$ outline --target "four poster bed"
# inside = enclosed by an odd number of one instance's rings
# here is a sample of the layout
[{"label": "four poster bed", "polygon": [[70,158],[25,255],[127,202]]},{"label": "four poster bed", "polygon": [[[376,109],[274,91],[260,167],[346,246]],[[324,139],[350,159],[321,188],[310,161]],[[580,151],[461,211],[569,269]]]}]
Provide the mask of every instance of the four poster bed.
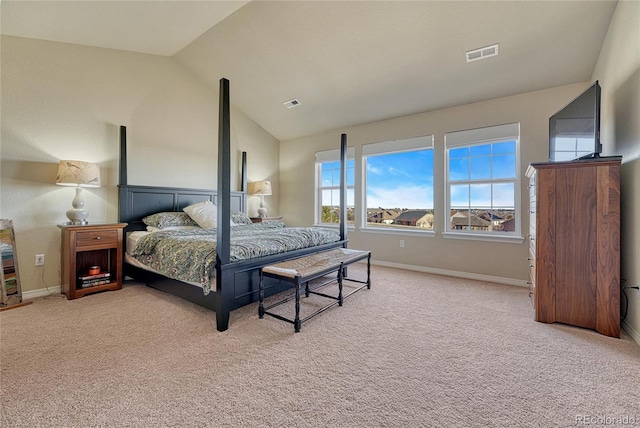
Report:
[{"label": "four poster bed", "polygon": [[[220,89],[217,190],[128,185],[127,180],[126,127],[120,126],[119,222],[127,223],[125,249],[124,274],[157,289],[164,291],[215,311],[218,332],[228,329],[230,311],[258,300],[260,267],[335,248],[347,247],[346,222],[346,135],[342,135],[341,147],[340,224],[339,230],[318,228],[290,228],[281,223],[252,223],[246,221],[247,197],[246,153],[242,152],[241,190],[231,191],[229,81],[221,78]],[[202,229],[196,226],[162,227],[163,219],[168,224],[184,224],[184,208],[209,203],[204,201],[209,201],[214,204],[216,228]],[[264,285],[264,295],[268,296],[292,287],[290,282],[270,278]],[[169,252],[168,259],[173,259],[175,266],[161,269],[160,256],[154,250]],[[200,262],[189,275],[183,265]],[[186,246],[191,239],[199,243],[195,249]]]}]

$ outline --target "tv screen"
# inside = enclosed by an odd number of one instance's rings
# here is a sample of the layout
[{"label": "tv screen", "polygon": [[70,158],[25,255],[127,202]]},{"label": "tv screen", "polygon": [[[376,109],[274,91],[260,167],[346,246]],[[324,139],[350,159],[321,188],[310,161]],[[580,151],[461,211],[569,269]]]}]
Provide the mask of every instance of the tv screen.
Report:
[{"label": "tv screen", "polygon": [[549,161],[567,161],[571,160],[598,157],[602,150],[600,139],[600,87],[597,81],[563,108],[549,118]]}]

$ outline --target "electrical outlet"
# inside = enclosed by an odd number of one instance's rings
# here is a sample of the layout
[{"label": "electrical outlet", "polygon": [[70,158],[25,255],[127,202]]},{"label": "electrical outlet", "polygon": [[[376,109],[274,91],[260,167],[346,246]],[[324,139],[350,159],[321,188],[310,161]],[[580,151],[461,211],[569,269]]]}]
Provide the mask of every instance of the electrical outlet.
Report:
[{"label": "electrical outlet", "polygon": [[36,254],[35,257],[35,266],[43,266],[45,263],[45,255],[43,254]]},{"label": "electrical outlet", "polygon": [[400,240],[400,248],[404,248],[405,246],[405,242],[404,240]]}]

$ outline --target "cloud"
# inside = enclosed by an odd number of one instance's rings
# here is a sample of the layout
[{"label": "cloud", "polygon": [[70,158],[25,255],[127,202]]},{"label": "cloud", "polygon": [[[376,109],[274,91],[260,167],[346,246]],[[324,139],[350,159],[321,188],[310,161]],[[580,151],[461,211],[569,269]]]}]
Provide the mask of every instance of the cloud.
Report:
[{"label": "cloud", "polygon": [[391,188],[374,187],[369,186],[367,190],[367,208],[394,208],[433,209],[433,188],[426,186],[406,186]]},{"label": "cloud", "polygon": [[388,173],[398,176],[412,177],[411,174],[407,173],[406,171],[400,170],[391,166],[388,169]]},{"label": "cloud", "polygon": [[378,175],[382,175],[383,173],[383,172],[380,168],[370,165],[372,164],[367,163],[367,172],[370,173]]},{"label": "cloud", "polygon": [[492,208],[508,208],[513,209],[514,203],[514,188],[512,183],[499,183],[493,184],[493,195],[492,192],[492,184],[472,184],[469,191],[469,185],[455,185],[451,186],[450,198],[452,207],[466,207],[487,209]]}]

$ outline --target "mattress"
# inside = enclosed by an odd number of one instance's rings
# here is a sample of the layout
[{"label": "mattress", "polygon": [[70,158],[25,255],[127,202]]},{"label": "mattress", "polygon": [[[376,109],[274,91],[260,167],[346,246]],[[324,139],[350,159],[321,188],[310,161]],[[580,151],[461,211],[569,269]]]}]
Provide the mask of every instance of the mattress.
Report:
[{"label": "mattress", "polygon": [[[210,292],[212,279],[215,283],[216,245],[217,230],[213,229],[191,229],[187,230],[164,230],[152,232],[135,232],[127,236],[127,251],[130,256],[152,270],[168,277],[186,282],[201,284],[206,295]],[[230,262],[239,262],[335,242],[340,240],[339,231],[333,228],[311,227],[285,227],[283,222],[268,222],[247,225],[231,226]]]},{"label": "mattress", "polygon": [[[141,231],[127,232],[126,241],[126,245],[125,262],[135,267],[162,275],[162,273],[145,264],[133,257],[129,252],[136,248],[139,238],[153,232]],[[216,290],[216,281],[215,276],[211,279],[209,285],[209,290]],[[204,287],[200,282],[186,281],[181,281],[188,284],[202,288]]]}]

